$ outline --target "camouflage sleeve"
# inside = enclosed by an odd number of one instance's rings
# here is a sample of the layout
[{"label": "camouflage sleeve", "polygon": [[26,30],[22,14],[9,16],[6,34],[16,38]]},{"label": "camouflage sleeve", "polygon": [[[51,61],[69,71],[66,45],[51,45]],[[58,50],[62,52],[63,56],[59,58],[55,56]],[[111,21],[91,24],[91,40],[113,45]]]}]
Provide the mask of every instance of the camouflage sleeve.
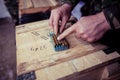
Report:
[{"label": "camouflage sleeve", "polygon": [[115,1],[109,0],[104,0],[103,5],[104,3],[103,7],[103,11],[107,20],[110,25],[112,29],[116,29],[120,28],[120,3],[119,5],[120,1],[120,0],[113,0]]},{"label": "camouflage sleeve", "polygon": [[80,0],[60,0],[61,4],[67,3],[68,4],[75,6],[79,1]]}]

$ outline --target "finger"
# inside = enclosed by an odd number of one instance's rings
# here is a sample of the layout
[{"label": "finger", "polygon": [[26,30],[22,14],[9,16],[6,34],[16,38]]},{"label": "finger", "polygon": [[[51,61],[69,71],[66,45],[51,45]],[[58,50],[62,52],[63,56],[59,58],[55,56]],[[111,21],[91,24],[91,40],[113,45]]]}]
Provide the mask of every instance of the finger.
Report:
[{"label": "finger", "polygon": [[60,28],[60,32],[61,34],[63,30],[68,19],[69,18],[65,16],[65,17],[62,18],[62,23]]},{"label": "finger", "polygon": [[60,40],[62,39],[71,33],[75,31],[75,26],[74,25],[72,26],[67,29],[61,34],[59,35],[57,39]]},{"label": "finger", "polygon": [[53,19],[54,19],[52,15],[52,11],[49,19],[49,23],[50,27],[54,28],[52,27],[54,27],[53,23]]},{"label": "finger", "polygon": [[58,24],[60,17],[59,15],[55,15],[54,18],[54,31],[56,35],[58,32]]}]

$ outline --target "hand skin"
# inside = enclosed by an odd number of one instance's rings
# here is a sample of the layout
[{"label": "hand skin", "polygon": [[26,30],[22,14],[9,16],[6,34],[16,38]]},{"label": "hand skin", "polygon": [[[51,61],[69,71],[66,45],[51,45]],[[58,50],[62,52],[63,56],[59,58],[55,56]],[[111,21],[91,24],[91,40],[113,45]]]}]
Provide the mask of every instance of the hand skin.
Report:
[{"label": "hand skin", "polygon": [[79,21],[67,29],[60,35],[59,35],[57,39],[60,40],[69,35],[70,33],[75,32],[75,36],[79,39],[82,39],[89,42],[94,42],[98,40],[102,37],[105,32],[111,29],[110,26],[107,21],[105,17],[103,12],[102,12],[98,13],[99,14],[83,17],[81,17]]},{"label": "hand skin", "polygon": [[55,34],[59,33],[58,32],[58,25],[60,20],[61,20],[60,33],[63,31],[65,25],[71,14],[70,15],[72,8],[72,6],[68,4],[66,4],[62,5],[62,6],[52,10],[51,13],[50,19],[49,20],[49,24],[52,28]]}]

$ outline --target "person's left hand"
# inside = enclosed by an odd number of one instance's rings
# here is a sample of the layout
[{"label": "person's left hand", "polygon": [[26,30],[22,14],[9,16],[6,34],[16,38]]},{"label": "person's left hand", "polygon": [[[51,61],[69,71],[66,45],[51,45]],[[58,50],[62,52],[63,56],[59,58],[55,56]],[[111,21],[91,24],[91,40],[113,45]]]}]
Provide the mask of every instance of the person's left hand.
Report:
[{"label": "person's left hand", "polygon": [[95,15],[83,17],[81,17],[81,19],[76,23],[67,29],[60,35],[58,36],[58,40],[60,40],[64,38],[66,36],[73,32],[75,32],[76,37],[87,41],[90,42],[94,42],[98,40],[102,37],[104,33],[110,29],[111,29],[110,26],[107,21],[103,13],[104,12],[101,12]]}]

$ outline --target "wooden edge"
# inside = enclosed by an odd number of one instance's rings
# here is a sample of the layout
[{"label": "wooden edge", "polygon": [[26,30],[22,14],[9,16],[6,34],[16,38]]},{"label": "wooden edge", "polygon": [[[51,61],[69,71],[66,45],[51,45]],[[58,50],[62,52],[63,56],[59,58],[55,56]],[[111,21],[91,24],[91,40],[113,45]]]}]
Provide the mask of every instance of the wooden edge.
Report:
[{"label": "wooden edge", "polygon": [[[44,58],[44,60],[39,61],[39,60],[36,62],[29,62],[24,64],[24,63],[20,65],[18,65],[18,66],[17,69],[18,67],[17,71],[18,75],[25,73],[26,73],[26,67],[31,67],[27,69],[27,72],[33,71],[34,70],[43,69],[43,68],[52,66],[63,62],[78,58],[82,56],[83,56],[93,53],[102,49],[106,47],[104,46],[96,46],[96,49],[89,51],[84,51],[80,53],[76,53],[76,55],[74,50],[68,50],[66,53],[57,55],[51,56]],[[35,64],[38,63],[39,63],[39,65]],[[35,66],[37,67],[33,67],[33,65]],[[68,54],[69,52],[69,56]],[[54,59],[55,57],[55,61]]]},{"label": "wooden edge", "polygon": [[[116,58],[107,62],[102,63],[94,66],[91,68],[89,68],[80,72],[77,72],[70,75],[66,76],[64,78],[58,79],[60,80],[64,80],[62,79],[68,80],[72,80],[71,77],[72,79],[72,75],[78,76],[83,74],[88,73],[95,70],[102,68],[104,69],[104,67],[116,62],[120,60],[120,57],[119,57],[117,58]],[[120,78],[120,74],[116,74],[118,75],[115,75],[111,77],[106,79],[101,79],[104,80],[119,80]]]},{"label": "wooden edge", "polygon": [[18,10],[22,13],[20,15],[26,14],[30,14],[40,12],[45,12],[49,10],[51,10],[57,7],[58,6],[52,6],[50,7],[44,7],[34,8],[22,9]]},{"label": "wooden edge", "polygon": [[120,80],[120,73],[116,73],[118,74],[115,74],[112,76],[108,78],[102,80]]}]

